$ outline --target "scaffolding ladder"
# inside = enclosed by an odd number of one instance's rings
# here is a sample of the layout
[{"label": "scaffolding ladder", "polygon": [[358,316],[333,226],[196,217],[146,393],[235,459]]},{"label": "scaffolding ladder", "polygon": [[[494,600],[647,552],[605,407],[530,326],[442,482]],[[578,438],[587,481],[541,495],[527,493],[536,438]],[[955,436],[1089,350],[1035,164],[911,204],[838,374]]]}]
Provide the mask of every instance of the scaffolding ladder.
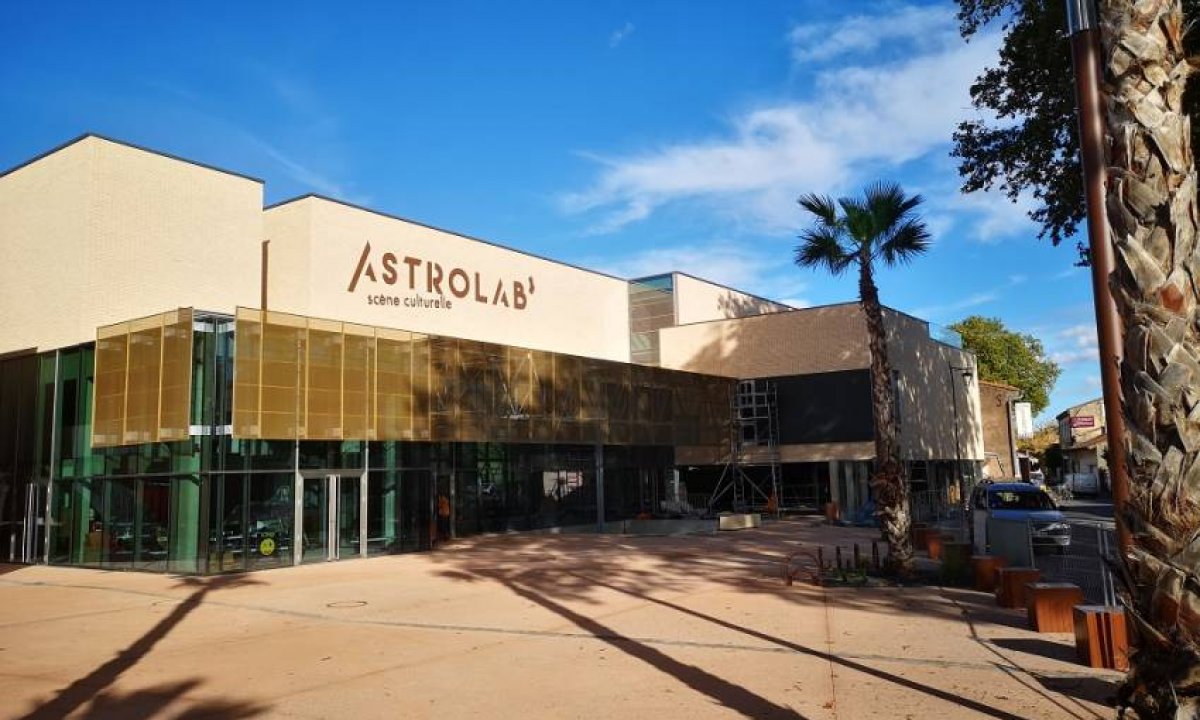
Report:
[{"label": "scaffolding ladder", "polygon": [[[781,509],[780,497],[781,485],[777,391],[775,382],[763,379],[740,380],[730,392],[731,421],[729,425],[729,452],[727,461],[708,501],[708,511],[711,515],[719,503],[728,495],[734,512],[765,512],[779,516]],[[766,467],[765,477],[756,482],[746,471],[747,467]]]}]

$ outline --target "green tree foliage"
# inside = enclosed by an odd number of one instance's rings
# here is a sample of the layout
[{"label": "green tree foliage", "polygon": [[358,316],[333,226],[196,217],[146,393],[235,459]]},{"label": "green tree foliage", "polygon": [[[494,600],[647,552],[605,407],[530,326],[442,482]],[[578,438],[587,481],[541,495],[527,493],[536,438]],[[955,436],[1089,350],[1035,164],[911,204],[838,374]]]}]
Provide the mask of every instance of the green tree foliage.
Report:
[{"label": "green tree foliage", "polygon": [[1049,405],[1049,394],[1061,372],[1059,366],[1047,357],[1041,342],[1035,336],[1009,331],[999,319],[971,316],[949,326],[962,336],[964,347],[976,354],[981,379],[1009,384],[1023,391],[1023,400],[1031,403],[1035,416]]},{"label": "green tree foliage", "polygon": [[[992,23],[1003,23],[1004,38],[997,65],[987,68],[971,87],[972,101],[983,117],[962,122],[954,134],[953,156],[957,158],[965,192],[996,188],[1014,200],[1022,193],[1030,193],[1038,205],[1028,214],[1041,228],[1039,235],[1057,244],[1074,234],[1085,213],[1077,134],[1073,72],[1063,0],[957,0],[961,35],[968,41],[982,28]],[[1200,85],[1191,81],[1183,100],[1188,116],[1200,113]],[[1190,31],[1184,38],[1190,56],[1200,51],[1200,33]],[[1200,17],[1200,0],[1182,0],[1186,18]],[[1192,148],[1200,148],[1200,122],[1192,123]]]}]

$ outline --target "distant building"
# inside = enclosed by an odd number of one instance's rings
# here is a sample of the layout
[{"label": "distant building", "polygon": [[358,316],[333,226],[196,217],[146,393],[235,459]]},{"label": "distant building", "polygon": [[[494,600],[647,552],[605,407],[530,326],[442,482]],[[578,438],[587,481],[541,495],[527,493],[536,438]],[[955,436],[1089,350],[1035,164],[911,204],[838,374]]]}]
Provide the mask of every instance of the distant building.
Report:
[{"label": "distant building", "polygon": [[1014,418],[1014,402],[1021,397],[1021,392],[1018,388],[1002,383],[980,380],[979,387],[984,451],[986,459],[983,468],[983,474],[985,479],[1011,478],[1018,477],[1020,472],[1017,466],[1016,437]]},{"label": "distant building", "polygon": [[1105,415],[1102,397],[1069,408],[1056,416],[1063,457],[1063,474],[1076,473],[1093,474],[1103,478],[1107,476],[1107,462],[1104,456],[1107,441]]}]

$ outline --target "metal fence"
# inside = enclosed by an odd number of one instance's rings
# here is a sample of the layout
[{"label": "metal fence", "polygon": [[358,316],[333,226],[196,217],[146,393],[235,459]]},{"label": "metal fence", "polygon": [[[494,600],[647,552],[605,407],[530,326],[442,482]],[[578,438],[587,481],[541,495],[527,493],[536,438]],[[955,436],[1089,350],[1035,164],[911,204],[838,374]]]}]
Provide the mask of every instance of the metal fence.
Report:
[{"label": "metal fence", "polygon": [[1072,583],[1080,587],[1088,604],[1117,605],[1114,582],[1106,558],[1112,558],[1116,547],[1115,530],[1100,523],[1076,520],[1065,520],[1071,527],[1071,543],[1065,547],[1041,546],[1033,542],[1033,529],[1029,520],[1005,520],[990,517],[987,522],[989,554],[1003,556],[1012,567],[1035,567],[1041,572],[1040,581]]},{"label": "metal fence", "polygon": [[1053,550],[1048,551],[1035,548],[1034,564],[1041,572],[1041,581],[1046,582],[1069,582],[1077,585],[1083,590],[1086,601],[1092,604],[1116,605],[1117,601],[1114,582],[1106,558],[1114,558],[1117,546],[1115,530],[1100,523],[1074,520],[1068,521],[1072,529],[1071,543],[1059,553]]},{"label": "metal fence", "polygon": [[961,506],[951,503],[944,492],[932,491],[910,492],[910,511],[912,521],[924,523],[933,526],[952,526],[958,524],[961,519]]}]

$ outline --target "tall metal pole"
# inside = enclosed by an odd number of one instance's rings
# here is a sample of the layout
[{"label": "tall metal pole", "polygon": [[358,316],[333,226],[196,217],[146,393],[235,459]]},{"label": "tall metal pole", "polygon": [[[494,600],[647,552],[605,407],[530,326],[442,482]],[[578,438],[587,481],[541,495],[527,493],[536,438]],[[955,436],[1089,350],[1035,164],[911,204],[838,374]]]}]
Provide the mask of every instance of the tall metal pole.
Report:
[{"label": "tall metal pole", "polygon": [[948,361],[947,365],[951,383],[950,388],[952,399],[955,445],[955,475],[960,496],[959,503],[960,523],[964,532],[968,531],[966,515],[968,496],[965,480],[962,470],[961,449],[959,423],[957,404],[957,383],[955,379],[956,375],[962,375],[965,382],[967,368],[957,367]]},{"label": "tall metal pole", "polygon": [[1075,79],[1081,154],[1087,213],[1087,225],[1107,436],[1109,468],[1119,546],[1123,557],[1130,547],[1129,531],[1124,521],[1124,506],[1128,499],[1128,470],[1125,451],[1125,425],[1122,410],[1119,372],[1122,354],[1123,330],[1108,283],[1115,267],[1112,245],[1109,240],[1106,212],[1106,189],[1105,129],[1100,86],[1100,39],[1097,13],[1093,0],[1065,0]]}]

